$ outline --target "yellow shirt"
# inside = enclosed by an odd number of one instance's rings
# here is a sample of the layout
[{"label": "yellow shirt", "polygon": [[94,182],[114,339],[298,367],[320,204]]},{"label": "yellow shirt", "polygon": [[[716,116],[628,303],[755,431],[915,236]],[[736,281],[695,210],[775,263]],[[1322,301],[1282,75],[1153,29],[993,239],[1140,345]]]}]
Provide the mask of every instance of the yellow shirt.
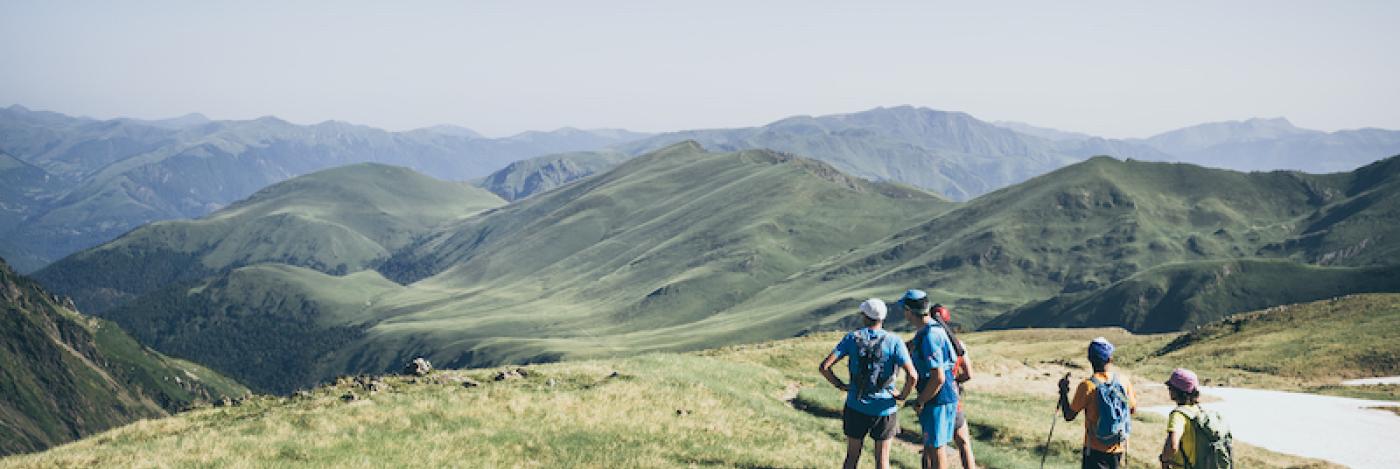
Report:
[{"label": "yellow shirt", "polygon": [[1170,413],[1168,421],[1168,432],[1177,434],[1181,436],[1179,449],[1175,454],[1173,464],[1184,467],[1185,463],[1183,456],[1187,459],[1197,461],[1194,427],[1190,423],[1189,419],[1193,419],[1199,416],[1200,410],[1197,405],[1180,405]]},{"label": "yellow shirt", "polygon": [[[1111,445],[1106,445],[1092,436],[1098,423],[1098,410],[1096,387],[1091,380],[1085,379],[1074,392],[1069,405],[1072,412],[1085,412],[1085,445],[1091,449],[1102,452],[1111,453],[1121,453],[1125,451],[1122,443]],[[1125,376],[1115,371],[1118,378],[1124,389],[1130,409],[1135,411],[1137,402],[1130,380]],[[1111,378],[1105,373],[1094,373],[1101,382],[1108,383]]]}]

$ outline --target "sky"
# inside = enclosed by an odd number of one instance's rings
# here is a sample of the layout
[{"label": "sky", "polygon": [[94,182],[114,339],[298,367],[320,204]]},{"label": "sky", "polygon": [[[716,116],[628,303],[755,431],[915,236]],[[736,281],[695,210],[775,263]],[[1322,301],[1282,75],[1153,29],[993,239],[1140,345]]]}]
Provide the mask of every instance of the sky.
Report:
[{"label": "sky", "polygon": [[1328,131],[1363,127],[1400,128],[1400,2],[1392,1],[1073,1],[651,1],[263,2],[0,1],[0,103],[99,118],[165,118],[197,111],[215,119],[249,119],[271,114],[302,125],[332,119],[396,130],[450,123],[495,136],[567,126],[655,131],[759,125],[788,116],[855,112],[879,106],[913,105],[968,113],[985,120],[1012,120],[1109,137],[1142,137],[1200,122],[1283,116],[1300,126]]}]

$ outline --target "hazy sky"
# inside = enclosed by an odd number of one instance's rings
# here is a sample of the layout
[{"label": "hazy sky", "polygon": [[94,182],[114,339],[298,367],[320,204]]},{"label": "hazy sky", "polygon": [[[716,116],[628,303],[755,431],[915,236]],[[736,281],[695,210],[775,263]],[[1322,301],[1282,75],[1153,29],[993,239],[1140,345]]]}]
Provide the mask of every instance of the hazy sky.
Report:
[{"label": "hazy sky", "polygon": [[1,1],[0,6],[0,103],[102,118],[122,116],[157,118],[199,111],[215,119],[242,119],[272,114],[300,124],[335,119],[399,130],[449,122],[496,136],[529,129],[620,127],[644,131],[756,125],[791,115],[840,113],[903,104],[962,111],[986,120],[1012,120],[1114,137],[1142,136],[1205,121],[1284,116],[1301,126],[1326,130],[1363,127],[1400,128],[1400,1],[1168,1],[1164,2],[1090,1],[729,1],[284,2]]}]

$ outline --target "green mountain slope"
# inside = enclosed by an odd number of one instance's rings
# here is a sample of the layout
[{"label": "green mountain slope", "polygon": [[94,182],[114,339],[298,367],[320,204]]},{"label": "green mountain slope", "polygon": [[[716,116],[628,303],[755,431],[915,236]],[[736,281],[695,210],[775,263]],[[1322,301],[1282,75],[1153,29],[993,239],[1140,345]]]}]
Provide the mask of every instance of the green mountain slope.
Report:
[{"label": "green mountain slope", "polygon": [[1300,221],[1296,234],[1281,242],[1266,246],[1264,252],[1271,255],[1280,254],[1305,262],[1325,265],[1372,266],[1400,264],[1400,239],[1395,230],[1400,224],[1400,157],[1391,157],[1368,165],[1349,173],[1316,177],[1323,186],[1332,185],[1326,197],[1331,203]]},{"label": "green mountain slope", "polygon": [[247,393],[246,388],[198,365],[166,357],[141,345],[112,323],[80,315],[56,296],[47,293],[34,281],[16,274],[0,260],[0,344],[0,428],[0,455],[39,450],[140,419],[159,417],[201,401]]},{"label": "green mountain slope", "polygon": [[1237,315],[1204,325],[1161,344],[1135,349],[1133,366],[1158,368],[1163,375],[1175,367],[1188,367],[1210,377],[1213,382],[1239,386],[1291,389],[1394,400],[1400,397],[1400,386],[1343,387],[1339,383],[1345,379],[1400,375],[1400,293],[1352,295],[1308,303],[1284,305]]},{"label": "green mountain slope", "polygon": [[[442,364],[501,363],[629,353],[651,349],[691,349],[770,336],[770,331],[747,331],[731,320],[706,322],[710,315],[738,303],[764,286],[847,249],[883,238],[895,230],[947,209],[952,204],[919,190],[851,178],[821,163],[767,151],[708,154],[691,142],[636,158],[606,173],[442,227],[378,268],[407,287],[374,278],[373,273],[341,278],[295,269],[248,268],[193,285],[177,285],[107,314],[162,350],[178,350],[200,360],[256,355],[265,328],[226,324],[223,316],[306,324],[307,338],[323,331],[345,332],[355,343],[336,345],[325,369],[309,369],[293,380],[280,375],[283,365],[237,369],[215,366],[255,386],[283,392],[345,372],[382,371],[400,365],[405,356],[425,355]],[[339,292],[350,290],[376,294],[347,302]],[[163,347],[178,342],[188,344],[189,349]]]},{"label": "green mountain slope", "polygon": [[99,313],[145,293],[173,284],[180,284],[227,272],[237,267],[271,262],[305,267],[337,275],[371,268],[437,225],[505,204],[501,199],[481,189],[464,184],[437,180],[403,168],[377,164],[359,164],[322,171],[275,184],[241,201],[199,220],[158,222],[140,228],[101,246],[68,257],[34,274],[54,290],[71,296],[86,310]]},{"label": "green mountain slope", "polygon": [[308,269],[280,264],[261,264],[241,268],[191,283],[178,284],[145,294],[129,303],[105,312],[104,316],[128,328],[140,340],[157,349],[188,358],[235,377],[256,390],[283,394],[309,387],[346,372],[334,358],[354,345],[377,316],[371,310],[379,297],[403,288],[370,270],[337,277]]},{"label": "green mountain slope", "polygon": [[[951,204],[916,190],[869,182],[841,174],[823,163],[767,151],[708,154],[692,142],[679,144],[630,161],[609,172],[453,226],[402,253],[384,268],[391,278],[415,282],[408,290],[383,298],[382,311],[391,315],[369,330],[369,346],[429,354],[443,363],[464,364],[524,361],[661,349],[697,348],[730,341],[736,325],[711,322],[713,313],[737,304],[767,285],[831,255],[880,239],[907,223],[945,211]],[[351,361],[351,369],[378,369],[389,365],[384,356]],[[423,341],[454,344],[446,350],[417,345]]]},{"label": "green mountain slope", "polygon": [[493,173],[477,184],[508,201],[522,199],[538,193],[545,192],[593,174],[605,171],[627,159],[628,155],[612,151],[596,151],[592,152],[578,152],[543,156],[515,162]]},{"label": "green mountain slope", "polygon": [[1282,260],[1232,260],[1163,265],[1143,272],[1104,288],[1088,293],[1062,295],[1009,312],[990,321],[983,327],[991,329],[1037,327],[1086,327],[1119,326],[1141,332],[1162,332],[1182,330],[1212,322],[1229,315],[1278,305],[1318,300],[1356,293],[1400,291],[1400,266],[1361,268],[1321,267]]},{"label": "green mountain slope", "polygon": [[[1095,158],[984,196],[878,243],[873,243],[773,286],[743,307],[802,307],[816,312],[828,305],[865,296],[895,296],[906,287],[932,288],[936,300],[954,305],[966,325],[976,326],[996,315],[1032,301],[1104,288],[1149,268],[1162,264],[1261,256],[1261,250],[1295,235],[1304,221],[1323,208],[1346,201],[1347,175],[1315,176],[1285,172],[1249,174],[1184,165]],[[800,306],[782,301],[805,292],[822,292]]]}]

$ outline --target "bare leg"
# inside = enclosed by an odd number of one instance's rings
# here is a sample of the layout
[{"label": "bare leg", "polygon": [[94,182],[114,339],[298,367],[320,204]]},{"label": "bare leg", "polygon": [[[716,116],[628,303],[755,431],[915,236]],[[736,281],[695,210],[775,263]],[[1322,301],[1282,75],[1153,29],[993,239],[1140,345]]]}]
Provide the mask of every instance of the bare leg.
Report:
[{"label": "bare leg", "polygon": [[880,440],[875,442],[874,449],[877,469],[888,469],[890,466],[890,452],[893,441],[893,439],[889,439],[885,440]]},{"label": "bare leg", "polygon": [[976,469],[976,465],[971,443],[969,427],[965,424],[958,428],[954,435],[954,441],[958,447],[962,465],[964,469]]},{"label": "bare leg", "polygon": [[943,446],[938,448],[933,451],[933,469],[942,469],[949,468],[949,466]]},{"label": "bare leg", "polygon": [[862,452],[862,447],[863,443],[862,439],[851,438],[847,437],[847,451],[845,460],[843,465],[843,469],[856,469]]}]

